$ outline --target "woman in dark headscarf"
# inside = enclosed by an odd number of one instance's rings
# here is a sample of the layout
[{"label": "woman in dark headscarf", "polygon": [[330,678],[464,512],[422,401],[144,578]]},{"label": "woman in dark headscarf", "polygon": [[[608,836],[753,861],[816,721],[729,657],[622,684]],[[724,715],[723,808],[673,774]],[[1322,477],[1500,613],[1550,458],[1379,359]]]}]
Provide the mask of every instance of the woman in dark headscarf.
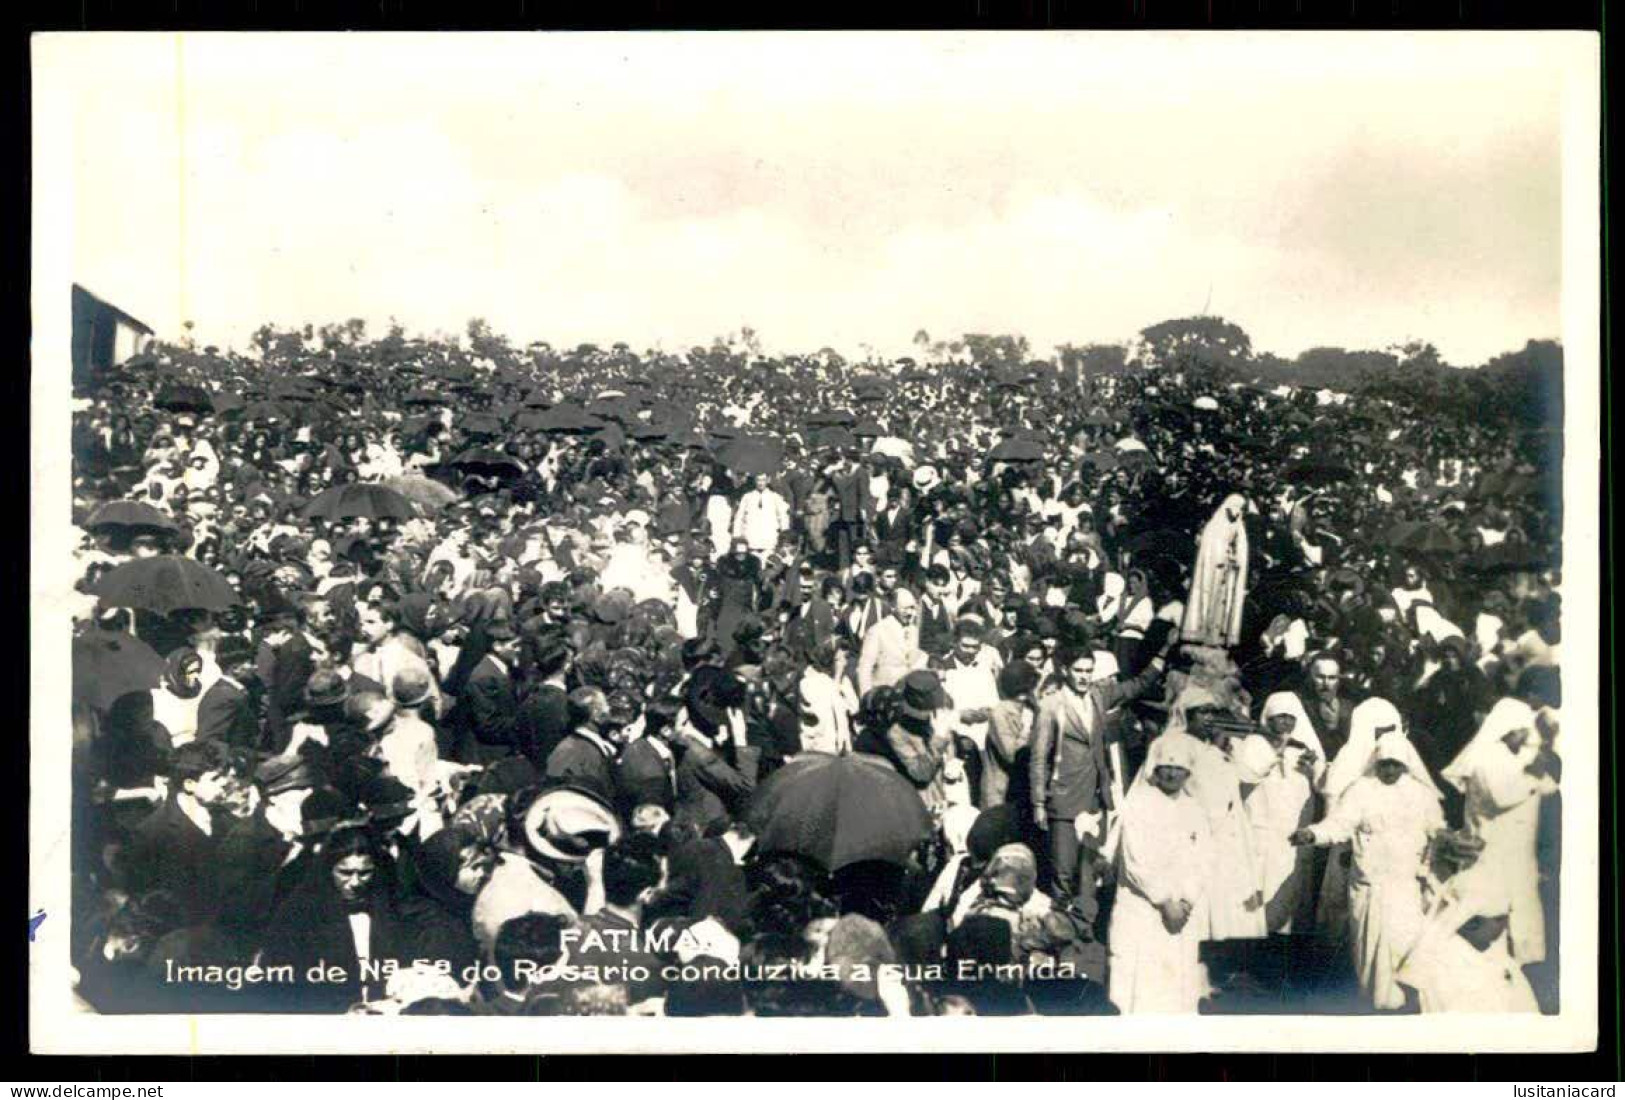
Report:
[{"label": "woman in dark headscarf", "polygon": [[153,717],[168,731],[169,743],[165,748],[174,748],[195,738],[198,724],[198,712],[201,701],[203,660],[197,650],[189,646],[183,646],[169,654],[160,686],[152,691]]}]

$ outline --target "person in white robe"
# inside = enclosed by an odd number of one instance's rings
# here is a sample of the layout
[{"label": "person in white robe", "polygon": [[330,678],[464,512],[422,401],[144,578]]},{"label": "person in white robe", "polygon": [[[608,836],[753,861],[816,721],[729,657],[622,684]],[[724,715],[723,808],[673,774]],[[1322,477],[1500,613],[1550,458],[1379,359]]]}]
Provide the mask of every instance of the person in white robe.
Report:
[{"label": "person in white robe", "polygon": [[1296,845],[1351,843],[1353,857],[1348,875],[1348,904],[1352,954],[1361,991],[1378,1011],[1403,1009],[1406,999],[1394,976],[1398,966],[1415,944],[1423,924],[1423,882],[1426,855],[1432,835],[1444,827],[1441,796],[1409,741],[1396,729],[1379,735],[1364,773],[1341,794],[1324,820],[1291,835]]},{"label": "person in white robe", "polygon": [[1415,944],[1396,972],[1396,982],[1415,991],[1421,1013],[1537,1013],[1540,1006],[1513,950],[1507,896],[1495,879],[1494,867],[1481,861],[1448,879],[1430,901],[1428,912]]},{"label": "person in white robe", "polygon": [[1123,804],[1118,851],[1118,891],[1109,926],[1110,967],[1108,980],[1110,1001],[1123,1013],[1194,1014],[1207,990],[1206,974],[1199,960],[1199,945],[1208,922],[1205,912],[1205,866],[1214,857],[1205,813],[1186,786],[1203,746],[1189,735],[1170,731],[1152,741],[1143,767]]},{"label": "person in white robe", "polygon": [[1202,530],[1181,625],[1180,637],[1188,643],[1220,647],[1234,646],[1239,642],[1248,566],[1248,540],[1243,521],[1247,506],[1245,498],[1237,493],[1227,497]]},{"label": "person in white robe", "polygon": [[1511,950],[1520,965],[1534,965],[1546,958],[1545,925],[1541,903],[1537,843],[1541,798],[1557,793],[1558,784],[1543,765],[1543,739],[1538,731],[1535,713],[1524,701],[1502,698],[1487,715],[1474,738],[1442,772],[1443,779],[1465,795],[1465,829],[1485,844],[1475,868],[1484,880],[1484,887],[1496,890],[1509,917]]},{"label": "person in white robe", "polygon": [[1199,938],[1209,941],[1261,938],[1266,935],[1261,878],[1254,850],[1252,826],[1246,814],[1241,789],[1241,772],[1231,758],[1229,741],[1210,727],[1205,716],[1222,709],[1215,696],[1202,686],[1187,685],[1172,705],[1168,732],[1193,735],[1200,745],[1187,786],[1206,816],[1214,857],[1203,868],[1208,925]]},{"label": "person in white robe", "polygon": [[1285,691],[1272,694],[1265,702],[1260,717],[1261,733],[1238,739],[1231,753],[1243,785],[1245,811],[1251,829],[1268,934],[1285,934],[1312,924],[1312,852],[1291,843],[1291,834],[1313,822],[1316,811],[1316,785],[1326,770],[1323,748],[1296,692]]}]

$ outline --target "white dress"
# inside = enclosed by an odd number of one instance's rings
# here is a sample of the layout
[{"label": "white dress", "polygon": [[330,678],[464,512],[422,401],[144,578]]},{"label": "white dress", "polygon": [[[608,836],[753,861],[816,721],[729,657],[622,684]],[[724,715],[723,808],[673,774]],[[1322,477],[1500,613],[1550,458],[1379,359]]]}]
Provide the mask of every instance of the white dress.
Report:
[{"label": "white dress", "polygon": [[1236,756],[1244,782],[1253,783],[1244,800],[1259,874],[1259,884],[1265,903],[1266,930],[1272,934],[1287,934],[1306,923],[1305,908],[1311,897],[1313,850],[1290,844],[1291,833],[1310,824],[1315,814],[1313,781],[1297,769],[1303,751],[1291,747],[1279,752],[1264,736],[1253,735],[1237,743]]},{"label": "white dress", "polygon": [[1405,777],[1391,786],[1368,774],[1347,787],[1326,819],[1310,828],[1316,844],[1352,843],[1353,861],[1348,873],[1349,928],[1360,987],[1378,1009],[1401,1009],[1405,998],[1393,975],[1414,944],[1422,928],[1422,880],[1424,856],[1431,834],[1445,826],[1439,800],[1425,787]]},{"label": "white dress", "polygon": [[1205,884],[1209,922],[1202,939],[1217,941],[1237,939],[1262,938],[1267,934],[1263,907],[1250,901],[1260,888],[1260,873],[1254,850],[1252,825],[1247,815],[1241,794],[1238,769],[1228,756],[1212,745],[1205,745],[1189,782],[1196,800],[1205,813],[1215,852],[1223,854],[1204,864]]},{"label": "white dress", "polygon": [[[1171,797],[1150,784],[1139,784],[1129,793],[1122,810],[1119,887],[1107,937],[1110,947],[1109,997],[1122,1013],[1195,1014],[1207,985],[1198,948],[1208,924],[1204,894],[1205,866],[1210,861],[1211,845],[1206,816],[1194,798],[1184,791]],[[1183,899],[1194,905],[1190,917],[1177,934],[1167,931],[1157,904],[1172,899]]]}]

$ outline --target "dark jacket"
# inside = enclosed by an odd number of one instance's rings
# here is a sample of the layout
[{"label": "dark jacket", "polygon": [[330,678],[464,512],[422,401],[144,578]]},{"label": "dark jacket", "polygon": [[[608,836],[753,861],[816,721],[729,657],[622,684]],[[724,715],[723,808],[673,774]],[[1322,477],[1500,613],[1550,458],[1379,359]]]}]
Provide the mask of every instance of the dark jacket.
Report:
[{"label": "dark jacket", "polygon": [[513,747],[518,704],[511,677],[491,656],[485,656],[474,668],[463,687],[453,712],[451,725],[456,733],[454,759],[459,763],[484,765],[507,755]]},{"label": "dark jacket", "polygon": [[219,907],[219,835],[204,832],[181,810],[173,795],[137,826],[119,861],[125,886],[134,896],[156,890],[169,891],[179,902],[191,922],[198,923],[213,919]]},{"label": "dark jacket", "polygon": [[315,667],[310,644],[302,635],[295,633],[288,643],[277,650],[262,644],[256,661],[265,692],[266,717],[265,728],[265,748],[272,752],[280,752],[289,742],[292,726],[292,714],[301,705],[304,689]]},{"label": "dark jacket", "polygon": [[197,740],[217,740],[237,748],[260,749],[261,730],[253,698],[246,690],[227,680],[222,679],[215,682],[204,694],[199,703]]},{"label": "dark jacket", "polygon": [[561,740],[547,758],[544,775],[547,780],[583,787],[612,803],[615,793],[615,759],[612,748],[607,742],[597,741],[579,732],[573,731]]},{"label": "dark jacket", "polygon": [[669,812],[674,810],[676,803],[676,772],[675,750],[668,748],[666,757],[646,738],[638,738],[623,750],[616,771],[617,802],[626,816],[639,805],[652,804],[661,806]]},{"label": "dark jacket", "polygon": [[748,891],[743,868],[736,864],[726,843],[721,838],[708,838],[680,846],[672,852],[669,862],[669,877],[663,909],[676,912],[693,920],[715,917],[737,934],[743,929],[748,906]]},{"label": "dark jacket", "polygon": [[685,733],[679,742],[677,774],[677,805],[673,816],[675,824],[690,826],[702,834],[711,826],[732,817],[743,810],[755,788],[759,763],[758,750],[748,746],[737,750],[736,767],[715,747],[706,743],[697,735]]},{"label": "dark jacket", "polygon": [[1043,698],[1033,728],[1029,767],[1033,804],[1045,807],[1050,821],[1070,820],[1085,812],[1096,812],[1112,805],[1106,750],[1106,714],[1114,708],[1143,694],[1162,676],[1163,661],[1155,660],[1136,678],[1093,685],[1080,697],[1065,689]]}]

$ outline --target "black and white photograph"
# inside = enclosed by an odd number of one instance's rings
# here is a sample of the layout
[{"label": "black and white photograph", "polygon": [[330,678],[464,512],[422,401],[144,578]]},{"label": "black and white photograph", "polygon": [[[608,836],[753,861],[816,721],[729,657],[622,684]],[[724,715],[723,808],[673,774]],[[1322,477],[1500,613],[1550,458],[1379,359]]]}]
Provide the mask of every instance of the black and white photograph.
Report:
[{"label": "black and white photograph", "polygon": [[1589,1050],[1597,1023],[1599,515],[1598,38],[1580,33],[1096,33],[112,34],[35,37],[30,996],[38,1052],[807,1049]]}]

